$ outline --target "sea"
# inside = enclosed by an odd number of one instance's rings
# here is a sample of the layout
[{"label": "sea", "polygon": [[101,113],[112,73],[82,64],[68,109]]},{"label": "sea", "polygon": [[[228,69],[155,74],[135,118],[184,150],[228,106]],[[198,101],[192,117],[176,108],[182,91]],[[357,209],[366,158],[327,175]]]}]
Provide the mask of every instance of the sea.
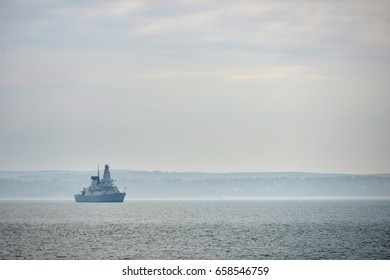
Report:
[{"label": "sea", "polygon": [[123,203],[76,203],[72,201],[34,201],[0,201],[0,259],[97,260],[152,260],[156,259],[167,260],[205,259],[214,260],[226,259],[239,260],[366,260],[390,260],[390,200],[128,200]]}]

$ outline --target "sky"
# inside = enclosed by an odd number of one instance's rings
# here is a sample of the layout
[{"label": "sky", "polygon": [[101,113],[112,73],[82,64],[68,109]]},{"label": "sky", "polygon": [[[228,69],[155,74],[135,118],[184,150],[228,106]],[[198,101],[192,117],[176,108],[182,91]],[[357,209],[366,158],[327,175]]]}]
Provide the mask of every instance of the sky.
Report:
[{"label": "sky", "polygon": [[148,1],[122,1],[0,0],[0,170],[94,170],[97,164],[109,163],[113,169],[177,171],[236,172],[305,171],[368,174],[390,172],[390,1],[331,0],[327,1],[214,0]]}]

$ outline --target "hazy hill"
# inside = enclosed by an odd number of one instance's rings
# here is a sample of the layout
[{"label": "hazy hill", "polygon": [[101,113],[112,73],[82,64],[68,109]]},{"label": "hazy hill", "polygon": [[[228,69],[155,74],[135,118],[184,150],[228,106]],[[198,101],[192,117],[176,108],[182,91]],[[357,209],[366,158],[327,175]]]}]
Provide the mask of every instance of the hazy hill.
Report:
[{"label": "hazy hill", "polygon": [[[153,198],[212,198],[216,199],[243,198],[309,197],[367,197],[390,198],[390,174],[362,175],[337,174],[303,173],[288,172],[284,173],[208,173],[186,172],[155,172],[119,170],[112,170],[112,177],[117,180],[117,185],[122,191],[126,188],[128,195],[125,199],[138,198],[148,199]],[[73,195],[80,191],[82,187],[90,185],[90,175],[95,175],[96,171],[17,171],[0,171],[0,199],[21,198],[54,198],[73,199]]]}]

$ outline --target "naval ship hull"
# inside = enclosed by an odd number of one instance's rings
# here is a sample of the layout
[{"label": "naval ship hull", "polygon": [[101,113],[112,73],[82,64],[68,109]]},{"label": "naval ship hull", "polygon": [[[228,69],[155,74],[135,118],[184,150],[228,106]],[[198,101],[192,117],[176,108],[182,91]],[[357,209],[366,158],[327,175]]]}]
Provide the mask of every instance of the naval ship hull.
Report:
[{"label": "naval ship hull", "polygon": [[126,193],[122,193],[118,192],[120,193],[106,194],[94,194],[96,195],[91,194],[87,194],[81,195],[83,194],[77,194],[74,196],[77,203],[78,202],[119,202],[119,203],[123,202]]}]

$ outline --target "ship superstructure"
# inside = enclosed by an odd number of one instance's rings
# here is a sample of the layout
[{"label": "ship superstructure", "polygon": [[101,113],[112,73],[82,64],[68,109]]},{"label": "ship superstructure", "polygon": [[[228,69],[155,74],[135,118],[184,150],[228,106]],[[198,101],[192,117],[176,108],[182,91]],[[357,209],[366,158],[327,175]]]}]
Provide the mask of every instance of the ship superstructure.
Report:
[{"label": "ship superstructure", "polygon": [[85,187],[81,190],[80,194],[76,194],[75,197],[76,202],[123,202],[124,198],[126,194],[125,192],[120,192],[114,181],[111,177],[108,164],[106,163],[103,176],[100,180],[99,169],[98,167],[98,176],[91,176],[91,183],[89,187],[85,188]]}]

